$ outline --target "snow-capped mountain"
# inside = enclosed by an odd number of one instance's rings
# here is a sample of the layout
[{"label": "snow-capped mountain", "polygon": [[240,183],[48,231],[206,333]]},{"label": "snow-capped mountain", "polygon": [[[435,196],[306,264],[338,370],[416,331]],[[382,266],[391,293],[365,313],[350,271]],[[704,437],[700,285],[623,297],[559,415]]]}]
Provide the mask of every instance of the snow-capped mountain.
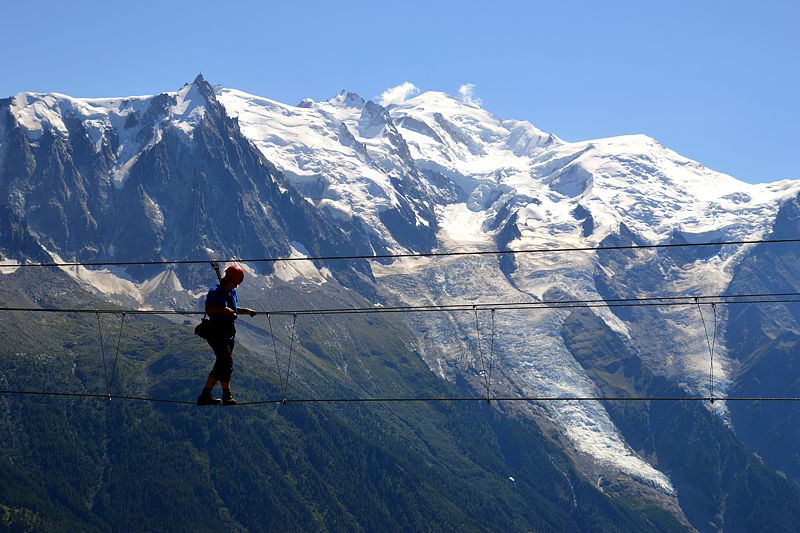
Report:
[{"label": "snow-capped mountain", "polygon": [[[799,228],[790,214],[800,190],[799,181],[751,185],[703,167],[642,134],[569,143],[524,121],[499,119],[470,101],[431,91],[385,108],[346,90],[328,101],[291,105],[206,83],[200,78],[173,93],[117,99],[79,99],[61,95],[24,93],[0,102],[0,203],[13,231],[0,235],[5,256],[22,260],[37,244],[46,255],[87,260],[178,258],[184,257],[366,254],[385,251],[448,251],[593,247],[611,243],[653,244],[757,239]],[[754,287],[743,267],[767,252],[761,246],[726,246],[709,250],[600,252],[408,259],[306,273],[318,280],[336,276],[341,285],[394,304],[516,302],[543,300],[725,294],[731,286]],[[494,319],[492,389],[496,395],[557,396],[597,396],[610,383],[635,396],[612,370],[603,384],[576,350],[575,309],[408,315],[419,353],[442,379],[467,382],[480,392],[485,374],[478,355],[487,349]],[[591,477],[622,479],[670,500],[683,491],[646,445],[640,445],[607,404],[596,402],[540,402],[520,408],[569,449]],[[611,339],[649,374],[691,395],[708,395],[708,346],[702,318],[695,306],[652,308],[640,313],[592,308],[593,327]],[[742,357],[740,346],[725,342],[729,330],[741,328],[720,308],[715,359],[718,395],[735,390]],[[153,271],[138,274],[128,292],[154,291]],[[731,407],[719,401],[709,408],[726,424],[731,424]],[[175,292],[195,288],[190,278],[167,278]],[[795,290],[800,281],[784,275],[781,293]],[[787,330],[800,323],[792,313]]]},{"label": "snow-capped mountain", "polygon": [[[442,251],[598,246],[625,226],[638,244],[759,239],[769,232],[780,205],[800,192],[800,182],[750,185],[706,168],[641,135],[568,143],[523,121],[500,120],[479,107],[443,93],[425,93],[385,110],[346,91],[326,102],[303,101],[297,108],[224,88],[216,92],[229,114],[238,119],[244,133],[317,205],[339,205],[341,213],[364,218],[371,227],[380,228],[375,212],[397,201],[398,193],[386,176],[405,174],[421,182],[423,206],[434,205],[435,223],[418,216],[419,225],[438,227],[437,242]],[[598,290],[596,278],[604,273],[601,258],[588,254],[518,255],[510,268],[494,259],[421,259],[373,268],[385,289],[403,303],[447,303],[509,301],[532,301],[553,293],[573,299],[599,299],[606,295]],[[589,396],[598,393],[557,333],[568,312],[555,310],[532,313],[506,313],[499,317],[498,366],[506,381],[497,387],[543,396],[566,394]],[[667,479],[629,451],[600,404],[585,403],[567,406],[547,405],[548,412],[580,451],[672,490]],[[694,394],[705,393],[708,352],[696,308],[659,312],[658,320],[677,324],[675,342],[653,354],[644,344],[637,350],[655,369],[687,383]],[[631,286],[626,296],[649,295],[724,294],[732,278],[732,270],[746,250],[731,247],[710,258],[667,271],[648,288]],[[447,364],[478,348],[452,343],[454,317],[425,317],[416,324],[429,365],[447,376]],[[640,334],[609,310],[597,311],[610,327],[630,341]],[[718,386],[724,391],[728,367],[723,348],[718,352]],[[465,316],[458,337],[467,337],[473,323]],[[645,252],[633,263],[654,260],[658,254]]]},{"label": "snow-capped mountain", "polygon": [[[484,110],[443,93],[428,92],[386,110],[347,91],[326,102],[303,101],[299,106],[290,106],[230,89],[218,88],[217,96],[230,115],[237,118],[245,135],[298,186],[309,191],[307,196],[318,204],[339,206],[342,213],[366,217],[400,200],[387,177],[424,175],[423,192],[437,191],[437,183],[445,183],[444,190],[456,190],[466,195],[468,206],[489,208],[503,195],[513,191],[558,202],[591,207],[590,213],[601,231],[592,233],[595,243],[616,230],[622,219],[651,243],[667,237],[676,230],[702,238],[752,232],[750,221],[767,220],[781,200],[797,192],[796,182],[751,185],[712,171],[661,146],[654,140],[642,135],[568,143],[523,121],[500,120]],[[552,220],[553,227],[575,219],[567,209],[566,214]]]},{"label": "snow-capped mountain", "polygon": [[[309,246],[304,252],[326,255],[345,249],[356,250],[349,243],[350,236],[360,240],[359,230],[339,221],[334,227],[297,193],[284,187],[280,173],[242,136],[235,121],[229,118],[214,96],[211,86],[200,77],[175,93],[120,99],[76,99],[60,95],[21,94],[0,103],[0,167],[3,173],[2,194],[17,233],[37,241],[44,254],[66,258],[117,260],[179,256],[202,259],[212,256],[262,256],[294,253],[295,247]],[[129,270],[135,281],[142,282],[156,272]],[[323,254],[318,244],[331,247]]]}]

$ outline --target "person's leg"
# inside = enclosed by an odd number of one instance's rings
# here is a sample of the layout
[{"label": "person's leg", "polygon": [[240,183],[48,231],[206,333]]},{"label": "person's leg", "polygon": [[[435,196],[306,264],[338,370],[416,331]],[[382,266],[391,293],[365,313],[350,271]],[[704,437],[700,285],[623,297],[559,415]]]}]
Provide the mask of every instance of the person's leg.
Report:
[{"label": "person's leg", "polygon": [[226,349],[227,357],[225,360],[225,369],[224,376],[220,376],[220,381],[223,392],[223,405],[234,405],[238,402],[232,397],[230,386],[231,377],[233,370],[233,362],[232,353],[234,348],[235,342],[233,338],[231,338],[229,343],[227,343]]},{"label": "person's leg", "polygon": [[197,405],[217,405],[221,403],[221,399],[215,398],[212,394],[212,390],[216,383],[224,378],[229,381],[228,367],[227,360],[230,356],[227,346],[227,341],[207,340],[214,352],[215,356],[215,363],[208,377],[203,390],[197,400]]}]

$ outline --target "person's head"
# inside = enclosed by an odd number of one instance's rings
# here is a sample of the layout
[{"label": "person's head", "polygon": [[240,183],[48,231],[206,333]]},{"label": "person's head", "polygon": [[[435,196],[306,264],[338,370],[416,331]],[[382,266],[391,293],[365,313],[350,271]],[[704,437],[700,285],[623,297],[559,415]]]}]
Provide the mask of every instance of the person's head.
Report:
[{"label": "person's head", "polygon": [[244,272],[242,268],[238,265],[231,265],[226,268],[224,272],[223,283],[227,284],[230,288],[234,288],[242,282],[244,278]]}]

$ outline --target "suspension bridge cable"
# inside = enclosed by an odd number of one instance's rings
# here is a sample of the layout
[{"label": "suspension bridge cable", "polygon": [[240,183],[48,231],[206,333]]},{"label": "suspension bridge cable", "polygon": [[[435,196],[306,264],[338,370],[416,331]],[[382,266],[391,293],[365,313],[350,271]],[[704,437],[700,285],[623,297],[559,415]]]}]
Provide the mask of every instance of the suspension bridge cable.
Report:
[{"label": "suspension bridge cable", "polygon": [[490,392],[490,387],[488,379],[488,375],[484,358],[483,353],[482,341],[479,324],[478,310],[477,306],[473,306],[473,310],[475,319],[475,324],[477,339],[477,344],[481,369],[486,395],[486,401],[489,402]]},{"label": "suspension bridge cable", "polygon": [[[714,401],[713,376],[713,354],[714,348],[711,341],[703,312],[698,300],[694,299],[699,313],[704,331],[710,357],[709,386],[710,401],[713,405]],[[714,343],[716,342],[716,315],[715,304],[712,304],[712,309],[714,309],[715,318]]]},{"label": "suspension bridge cable", "polygon": [[[347,397],[333,398],[278,398],[239,402],[236,407],[277,404],[376,403],[481,402],[486,402],[486,397],[480,396],[453,397],[435,396],[433,397],[385,397],[351,398]],[[491,402],[533,402],[608,401],[631,402],[654,401],[711,401],[709,396],[600,396],[559,395],[555,396],[491,396]],[[13,395],[119,400],[188,405],[196,405],[195,401],[143,396],[121,395],[112,395],[82,392],[68,392],[33,390],[14,390],[0,389],[0,395]],[[786,401],[793,402],[800,401],[800,397],[754,396],[717,396],[713,400],[733,402],[771,402]]]},{"label": "suspension bridge cable", "polygon": [[[711,305],[714,310],[717,304],[800,303],[800,293],[763,293],[742,295],[703,295],[636,298],[609,300],[574,300],[530,302],[499,304],[466,304],[415,306],[388,308],[349,308],[320,310],[268,312],[268,319],[270,314],[313,315],[348,313],[442,311],[466,311],[475,312],[479,308],[490,310],[510,309],[515,310],[524,309],[606,307],[630,307],[692,305]],[[653,397],[649,396],[632,397],[622,396],[570,396],[468,397],[388,398],[287,398],[283,388],[284,398],[239,403],[239,405],[251,405],[285,403],[341,403],[396,402],[469,401],[508,401],[732,401],[800,401],[800,397],[739,397],[689,396]],[[23,390],[0,390],[0,394],[97,398],[194,405],[193,401],[134,396],[106,394]],[[68,313],[96,313],[98,317],[102,313],[123,313],[120,330],[124,323],[124,314],[201,314],[201,311],[86,309],[60,309],[18,308],[6,307],[0,311]],[[106,375],[107,391],[110,384]]]},{"label": "suspension bridge cable", "polygon": [[117,365],[119,359],[120,347],[122,335],[125,319],[126,314],[123,312],[121,315],[120,326],[119,330],[115,356],[111,377],[109,384],[109,396],[113,390],[114,380],[116,375]]},{"label": "suspension bridge cable", "polygon": [[[486,397],[388,397],[366,398],[310,398],[270,399],[266,400],[241,402],[237,404],[243,406],[282,403],[387,403],[416,402],[486,402]],[[635,402],[648,401],[708,401],[712,398],[705,396],[567,396],[492,396],[490,401],[505,402],[512,402],[565,401],[631,401]],[[800,397],[739,397],[735,396],[719,397],[713,398],[718,401],[800,401]]]},{"label": "suspension bridge cable", "polygon": [[285,390],[284,387],[283,378],[279,360],[277,347],[276,342],[276,337],[274,333],[271,318],[271,313],[266,313],[267,318],[268,320],[270,337],[272,338],[272,342],[273,346],[276,364],[276,371],[277,369],[280,384],[280,388],[282,392]]},{"label": "suspension bridge cable", "polygon": [[[345,308],[270,310],[257,311],[260,314],[275,316],[357,314],[462,311],[474,312],[475,308],[479,310],[508,310],[612,307],[641,307],[656,306],[719,305],[777,303],[800,303],[800,292],[780,293],[727,294],[717,295],[663,296],[633,298],[601,299],[549,300],[524,302],[491,302],[405,306],[380,306]],[[168,310],[53,308],[11,307],[0,307],[1,312],[74,313],[148,315],[202,315],[205,311],[193,310]]]},{"label": "suspension bridge cable", "polygon": [[717,336],[718,329],[717,324],[717,313],[716,304],[712,304],[711,306],[714,319],[713,333],[711,349],[710,364],[710,394],[712,398],[712,402],[713,404],[714,386],[714,369],[713,358],[715,351]]},{"label": "suspension bridge cable", "polygon": [[76,398],[100,399],[111,400],[115,399],[120,400],[140,401],[162,403],[196,405],[196,401],[156,398],[141,396],[114,395],[95,393],[86,393],[50,391],[32,390],[0,390],[0,395],[46,396]]},{"label": "suspension bridge cable", "polygon": [[101,351],[101,356],[103,364],[104,382],[106,387],[107,395],[111,395],[107,370],[106,359],[103,336],[100,319],[100,314],[98,311],[96,314],[98,329]]},{"label": "suspension bridge cable", "polygon": [[758,244],[800,243],[800,238],[795,239],[761,239],[690,243],[645,244],[589,247],[575,247],[492,250],[455,251],[449,252],[414,252],[390,254],[325,256],[249,258],[162,260],[138,261],[92,261],[84,262],[72,261],[33,263],[25,263],[17,265],[5,265],[0,268],[55,267],[65,267],[132,266],[177,265],[206,264],[210,261],[230,263],[268,263],[306,261],[365,260],[440,257],[495,255],[538,254],[600,251],[608,251],[681,248]]},{"label": "suspension bridge cable", "polygon": [[293,314],[292,317],[291,340],[290,341],[286,375],[285,386],[283,393],[284,401],[288,395],[288,387],[291,365],[293,349],[296,331],[297,314]]},{"label": "suspension bridge cable", "polygon": [[[489,362],[488,379],[489,387],[491,386],[492,374],[494,360],[496,328],[495,317],[495,309],[491,309],[491,329],[489,358]],[[487,395],[487,402],[489,401],[488,394]]]}]

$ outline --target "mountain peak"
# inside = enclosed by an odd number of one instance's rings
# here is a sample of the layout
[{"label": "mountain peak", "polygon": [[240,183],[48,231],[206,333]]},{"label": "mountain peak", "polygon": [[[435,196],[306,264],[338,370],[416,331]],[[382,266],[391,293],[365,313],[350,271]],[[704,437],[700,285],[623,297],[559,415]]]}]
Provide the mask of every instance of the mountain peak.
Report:
[{"label": "mountain peak", "polygon": [[213,86],[203,77],[202,73],[199,73],[192,82],[191,86],[195,87],[199,90],[200,94],[204,97],[206,101],[213,101],[215,98],[215,92]]},{"label": "mountain peak", "polygon": [[199,75],[191,84],[185,84],[174,96],[175,100],[170,109],[170,116],[173,126],[190,137],[193,130],[203,119],[206,115],[209,103],[216,101],[213,87]]},{"label": "mountain peak", "polygon": [[417,105],[443,105],[441,104],[450,105],[466,106],[467,105],[461,98],[441,91],[426,91],[406,101],[408,103],[413,103]]},{"label": "mountain peak", "polygon": [[366,101],[356,93],[343,89],[337,96],[329,100],[329,103],[338,107],[344,107],[361,109],[365,105]]}]

